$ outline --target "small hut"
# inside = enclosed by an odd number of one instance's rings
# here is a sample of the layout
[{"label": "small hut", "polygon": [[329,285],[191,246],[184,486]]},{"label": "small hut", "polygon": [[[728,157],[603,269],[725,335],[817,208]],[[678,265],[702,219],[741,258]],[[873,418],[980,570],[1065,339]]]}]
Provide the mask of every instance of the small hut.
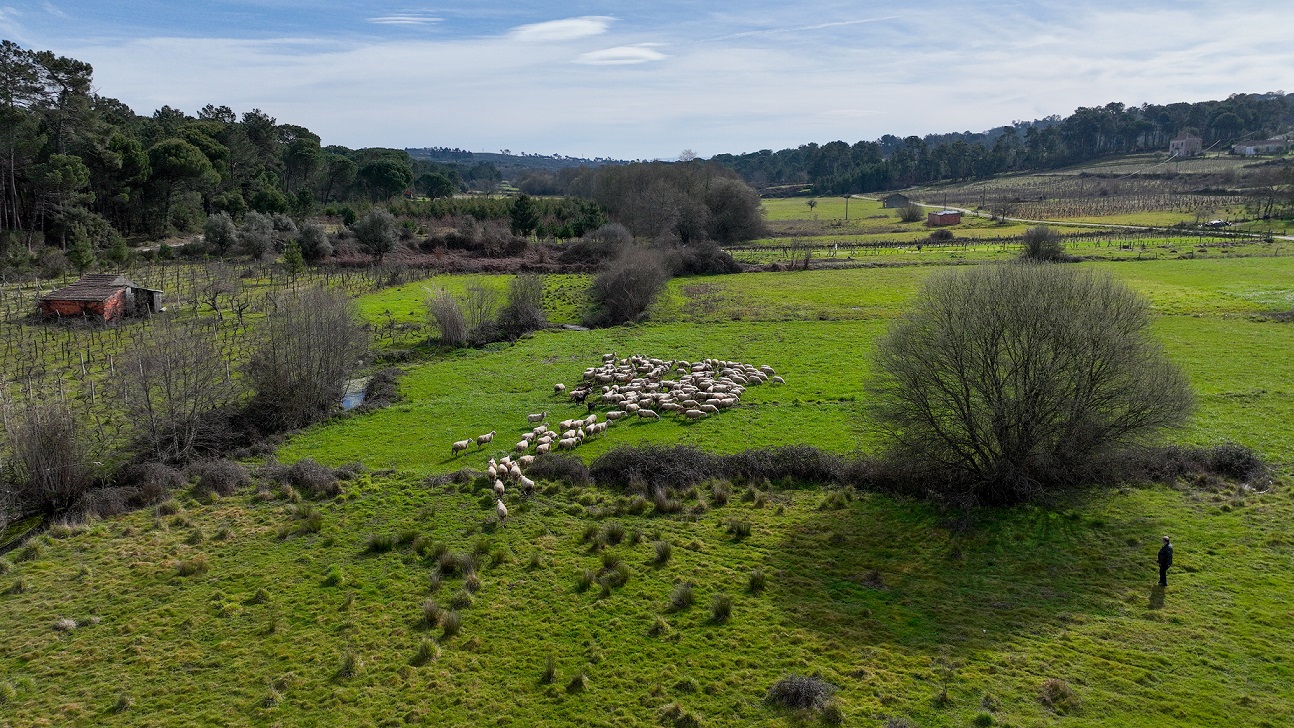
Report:
[{"label": "small hut", "polygon": [[883,197],[881,200],[883,208],[895,209],[904,208],[910,204],[910,199],[905,195],[897,193]]},{"label": "small hut", "polygon": [[107,322],[123,317],[147,315],[161,310],[162,291],[140,286],[122,275],[104,274],[84,275],[73,284],[40,297],[38,303],[40,314],[45,317],[79,317],[93,318]]},{"label": "small hut", "polygon": [[932,226],[943,226],[960,224],[962,213],[956,210],[945,209],[935,212],[928,213],[927,221],[927,225]]}]

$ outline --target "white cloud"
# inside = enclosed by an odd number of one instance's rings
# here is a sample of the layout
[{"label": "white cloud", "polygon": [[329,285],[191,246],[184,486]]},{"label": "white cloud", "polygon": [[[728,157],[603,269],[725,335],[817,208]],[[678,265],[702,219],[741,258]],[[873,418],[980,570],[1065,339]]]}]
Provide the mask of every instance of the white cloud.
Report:
[{"label": "white cloud", "polygon": [[509,33],[509,37],[515,40],[530,42],[558,42],[572,40],[599,35],[606,32],[614,18],[603,16],[583,16],[524,25],[513,28]]},{"label": "white cloud", "polygon": [[621,46],[583,53],[578,58],[575,62],[590,65],[627,65],[638,64],[656,61],[666,58],[664,54],[654,50],[647,44],[631,46]]},{"label": "white cloud", "polygon": [[417,26],[437,23],[441,22],[443,18],[414,13],[405,13],[369,18],[367,22],[383,25],[396,25]]},{"label": "white cloud", "polygon": [[69,16],[63,11],[50,2],[46,1],[42,3],[42,8],[50,15],[60,18],[68,18]]}]

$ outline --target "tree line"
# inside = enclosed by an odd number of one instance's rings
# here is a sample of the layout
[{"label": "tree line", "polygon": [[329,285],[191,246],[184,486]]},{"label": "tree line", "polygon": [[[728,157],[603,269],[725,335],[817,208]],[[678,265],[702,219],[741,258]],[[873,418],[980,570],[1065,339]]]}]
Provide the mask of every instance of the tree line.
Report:
[{"label": "tree line", "polygon": [[1109,155],[1167,150],[1169,141],[1185,133],[1200,136],[1206,148],[1224,148],[1242,140],[1264,139],[1289,129],[1294,122],[1294,94],[1235,94],[1223,100],[1157,105],[1126,106],[1116,102],[1097,107],[1081,107],[1068,117],[1054,116],[1031,122],[1018,122],[981,133],[968,132],[899,138],[888,134],[874,141],[811,143],[774,152],[766,149],[748,154],[718,154],[711,160],[739,173],[746,182],[758,188],[783,185],[807,185],[817,194],[840,194],[876,191],[936,182],[980,179],[1003,173],[1050,169],[1087,162]]},{"label": "tree line", "polygon": [[402,149],[325,147],[319,136],[305,127],[280,122],[257,108],[239,115],[227,106],[207,105],[192,115],[166,105],[147,116],[138,115],[121,101],[94,92],[90,64],[46,51],[28,50],[8,40],[0,42],[0,248],[54,246],[67,250],[83,239],[100,249],[109,249],[119,236],[153,237],[198,230],[209,215],[222,212],[239,219],[248,212],[306,217],[322,203],[384,201],[407,190],[432,198],[443,198],[465,189],[494,187],[501,176],[490,164],[456,165],[412,160]]}]

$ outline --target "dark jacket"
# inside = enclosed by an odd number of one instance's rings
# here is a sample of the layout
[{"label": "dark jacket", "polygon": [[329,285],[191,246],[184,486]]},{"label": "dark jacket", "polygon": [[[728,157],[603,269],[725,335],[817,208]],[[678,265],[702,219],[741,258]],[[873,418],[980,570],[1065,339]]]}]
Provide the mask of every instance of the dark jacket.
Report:
[{"label": "dark jacket", "polygon": [[1158,562],[1160,566],[1166,568],[1171,566],[1173,562],[1173,547],[1171,543],[1167,543],[1158,551]]}]

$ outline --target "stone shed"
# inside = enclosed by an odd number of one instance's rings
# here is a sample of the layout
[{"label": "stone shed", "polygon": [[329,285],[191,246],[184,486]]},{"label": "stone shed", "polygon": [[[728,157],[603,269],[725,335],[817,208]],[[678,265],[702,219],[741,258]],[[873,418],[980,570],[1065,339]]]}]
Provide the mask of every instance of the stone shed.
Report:
[{"label": "stone shed", "polygon": [[121,275],[105,274],[92,274],[83,276],[73,284],[40,297],[38,304],[40,314],[45,317],[78,317],[93,318],[107,322],[124,317],[147,315],[161,310],[162,291],[141,286]]}]

